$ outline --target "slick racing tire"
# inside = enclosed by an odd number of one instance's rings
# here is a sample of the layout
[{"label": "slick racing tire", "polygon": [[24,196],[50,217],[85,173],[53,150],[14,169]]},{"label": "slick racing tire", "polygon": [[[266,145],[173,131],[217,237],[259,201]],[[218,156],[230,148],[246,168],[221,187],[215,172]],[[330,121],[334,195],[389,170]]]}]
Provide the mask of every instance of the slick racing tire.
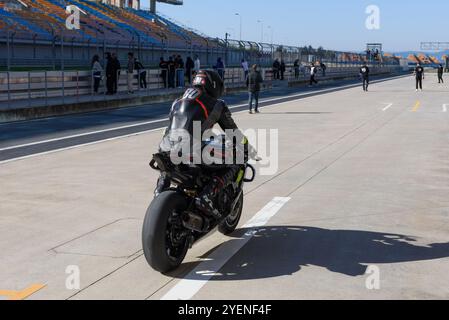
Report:
[{"label": "slick racing tire", "polygon": [[189,248],[189,239],[185,236],[180,236],[184,231],[183,227],[174,222],[176,214],[180,214],[187,209],[188,205],[184,197],[176,192],[170,191],[163,193],[154,199],[147,211],[143,225],[142,238],[143,251],[148,264],[155,270],[162,273],[167,273],[176,269],[181,265]]}]

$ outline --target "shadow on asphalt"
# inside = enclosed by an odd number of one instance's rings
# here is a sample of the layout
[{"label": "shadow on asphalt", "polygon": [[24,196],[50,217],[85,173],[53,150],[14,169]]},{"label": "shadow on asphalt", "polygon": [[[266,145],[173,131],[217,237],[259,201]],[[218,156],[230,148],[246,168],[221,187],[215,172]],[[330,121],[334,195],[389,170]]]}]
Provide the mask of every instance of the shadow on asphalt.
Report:
[{"label": "shadow on asphalt", "polygon": [[[233,257],[224,266],[210,281],[225,281],[259,279],[290,275],[300,271],[303,266],[316,266],[325,268],[330,271],[350,276],[360,276],[365,274],[368,265],[421,261],[439,259],[449,257],[449,243],[437,243],[426,245],[417,244],[418,238],[402,235],[364,231],[340,230],[331,230],[309,227],[300,227],[272,226],[274,227],[259,228],[256,235]],[[235,232],[231,241],[242,241],[241,238],[248,232],[255,229],[240,229]],[[203,280],[201,275],[187,275],[183,273],[184,278],[196,280]],[[197,264],[183,264],[183,268],[196,268]],[[208,252],[203,258],[208,257]]]}]

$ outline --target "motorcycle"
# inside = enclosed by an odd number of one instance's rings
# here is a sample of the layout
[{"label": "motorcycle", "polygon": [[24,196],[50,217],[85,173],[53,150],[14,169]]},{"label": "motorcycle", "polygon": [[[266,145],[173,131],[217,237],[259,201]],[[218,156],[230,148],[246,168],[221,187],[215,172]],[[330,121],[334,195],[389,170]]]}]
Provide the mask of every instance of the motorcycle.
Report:
[{"label": "motorcycle", "polygon": [[[167,273],[176,269],[181,265],[189,249],[198,241],[216,229],[224,235],[230,235],[237,227],[241,217],[244,201],[243,187],[245,183],[249,183],[254,181],[256,174],[255,168],[247,163],[242,166],[233,183],[219,191],[213,205],[221,212],[219,216],[198,210],[195,199],[209,183],[213,177],[220,174],[227,166],[219,165],[196,165],[190,164],[173,165],[169,154],[161,152],[154,155],[150,165],[152,169],[168,173],[171,180],[171,187],[155,198],[147,210],[143,225],[142,240],[144,255],[149,265],[155,270],[162,273]],[[208,141],[204,144],[216,150],[227,152],[220,142]],[[247,178],[247,172],[251,171],[251,177]]]}]

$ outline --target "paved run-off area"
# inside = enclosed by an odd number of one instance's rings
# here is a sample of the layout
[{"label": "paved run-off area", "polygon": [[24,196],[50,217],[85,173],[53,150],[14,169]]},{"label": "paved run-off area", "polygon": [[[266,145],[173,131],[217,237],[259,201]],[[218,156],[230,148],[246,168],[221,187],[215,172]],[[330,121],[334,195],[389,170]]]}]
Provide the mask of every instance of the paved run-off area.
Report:
[{"label": "paved run-off area", "polygon": [[[182,267],[174,274],[163,276],[151,270],[142,256],[140,234],[144,214],[151,199],[157,176],[147,165],[162,135],[161,130],[0,164],[0,296],[5,299],[18,292],[17,298],[40,299],[152,299],[170,298],[219,299],[341,299],[426,298],[449,299],[449,89],[430,78],[425,79],[425,92],[414,92],[414,79],[408,77],[375,84],[367,94],[358,87],[265,107],[260,115],[235,114],[236,121],[242,128],[279,129],[279,171],[273,176],[258,176],[255,182],[246,186],[245,205],[240,229],[230,238],[216,233],[194,246]],[[73,271],[80,270],[80,290],[70,289]]]}]

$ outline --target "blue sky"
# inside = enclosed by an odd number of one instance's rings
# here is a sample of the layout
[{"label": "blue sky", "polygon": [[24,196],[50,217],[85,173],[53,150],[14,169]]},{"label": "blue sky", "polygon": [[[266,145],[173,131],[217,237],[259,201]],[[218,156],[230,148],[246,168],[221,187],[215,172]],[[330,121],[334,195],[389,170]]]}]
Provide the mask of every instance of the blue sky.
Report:
[{"label": "blue sky", "polygon": [[[226,32],[230,33],[233,38],[239,39],[240,20],[234,13],[239,12],[243,18],[243,39],[260,41],[262,36],[262,27],[258,20],[264,21],[264,41],[271,42],[271,32],[268,26],[272,26],[274,42],[291,45],[302,45],[322,46],[326,48],[340,50],[363,50],[367,42],[383,42],[385,51],[419,50],[420,41],[449,41],[449,0],[429,0],[425,1],[411,0],[322,0],[318,1],[290,0],[184,0],[184,7],[158,4],[158,11],[176,20],[192,27],[210,36],[223,38]],[[366,30],[365,25],[366,16],[365,11],[368,5],[377,5],[380,9],[380,30]],[[143,0],[142,5],[148,7],[148,0]]]}]

